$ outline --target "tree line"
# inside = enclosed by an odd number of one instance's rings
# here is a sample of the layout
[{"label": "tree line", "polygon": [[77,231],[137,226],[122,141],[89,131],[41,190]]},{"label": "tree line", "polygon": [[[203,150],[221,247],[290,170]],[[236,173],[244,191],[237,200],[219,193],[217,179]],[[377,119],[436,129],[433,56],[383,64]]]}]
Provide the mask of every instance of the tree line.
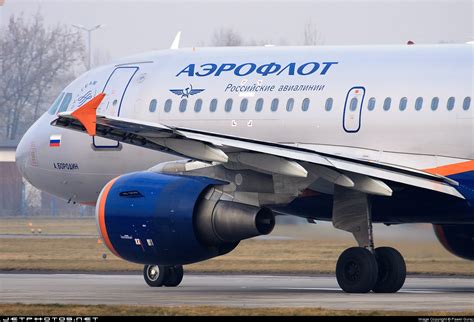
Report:
[{"label": "tree line", "polygon": [[73,68],[79,69],[83,68],[84,54],[85,50],[83,41],[80,34],[63,25],[59,25],[48,27],[39,13],[29,19],[25,19],[23,15],[11,16],[5,29],[1,31],[0,44],[0,137],[10,140],[19,139],[23,133],[44,111],[58,93],[58,88],[71,80],[74,76]]},{"label": "tree line", "polygon": [[[62,89],[79,74],[85,71],[86,51],[85,41],[80,32],[62,24],[51,26],[45,23],[44,19],[40,13],[36,13],[32,18],[25,18],[23,14],[10,16],[7,26],[0,31],[0,140],[19,140],[28,127],[46,111],[51,103]],[[222,27],[216,29],[210,39],[210,46],[258,46],[268,44],[264,41],[246,40],[232,28]],[[316,45],[322,43],[321,36],[315,26],[309,21],[304,28],[304,45]]]}]

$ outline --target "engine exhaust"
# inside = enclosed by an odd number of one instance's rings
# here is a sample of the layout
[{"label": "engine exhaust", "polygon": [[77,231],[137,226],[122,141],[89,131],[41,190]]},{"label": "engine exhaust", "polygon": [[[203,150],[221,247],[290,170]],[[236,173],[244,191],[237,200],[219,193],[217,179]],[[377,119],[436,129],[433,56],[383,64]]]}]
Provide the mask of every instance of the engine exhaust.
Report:
[{"label": "engine exhaust", "polygon": [[261,208],[239,203],[228,201],[218,201],[217,203],[206,201],[201,204],[196,214],[194,223],[197,235],[201,241],[207,245],[218,245],[224,243],[232,243],[260,235],[267,235],[273,230],[275,223],[275,217],[273,213],[270,209],[261,206]]}]

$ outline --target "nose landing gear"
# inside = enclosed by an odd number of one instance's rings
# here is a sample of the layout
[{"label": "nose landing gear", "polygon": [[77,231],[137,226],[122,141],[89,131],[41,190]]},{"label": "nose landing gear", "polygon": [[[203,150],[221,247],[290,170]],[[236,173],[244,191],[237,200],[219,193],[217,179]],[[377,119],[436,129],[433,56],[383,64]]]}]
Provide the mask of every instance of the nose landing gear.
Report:
[{"label": "nose landing gear", "polygon": [[144,278],[147,284],[152,287],[162,287],[160,286],[174,287],[178,286],[181,282],[183,278],[183,267],[180,265],[171,266],[153,265],[144,265]]}]

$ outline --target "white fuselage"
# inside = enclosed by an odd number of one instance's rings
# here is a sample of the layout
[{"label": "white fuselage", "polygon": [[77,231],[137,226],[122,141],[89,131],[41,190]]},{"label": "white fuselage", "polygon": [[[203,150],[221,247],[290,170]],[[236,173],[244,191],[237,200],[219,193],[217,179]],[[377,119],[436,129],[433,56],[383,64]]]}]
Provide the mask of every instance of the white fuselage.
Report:
[{"label": "white fuselage", "polygon": [[[63,92],[72,94],[67,110],[78,108],[88,97],[104,91],[107,95],[98,110],[98,114],[197,129],[240,137],[287,144],[365,159],[424,169],[474,159],[473,131],[474,103],[469,103],[473,93],[473,45],[415,46],[312,47],[288,47],[189,49],[163,51],[131,58],[118,64],[102,67],[86,73],[65,88]],[[63,198],[93,204],[105,182],[118,175],[135,170],[143,170],[176,157],[158,152],[114,142],[98,138],[94,139],[84,134],[49,125],[58,111],[54,110],[52,114],[46,113],[32,127],[21,141],[17,154],[20,169],[27,179],[38,187]],[[61,135],[60,147],[49,147],[51,135]],[[246,99],[246,110],[241,104]],[[171,107],[165,103],[171,99]]]}]

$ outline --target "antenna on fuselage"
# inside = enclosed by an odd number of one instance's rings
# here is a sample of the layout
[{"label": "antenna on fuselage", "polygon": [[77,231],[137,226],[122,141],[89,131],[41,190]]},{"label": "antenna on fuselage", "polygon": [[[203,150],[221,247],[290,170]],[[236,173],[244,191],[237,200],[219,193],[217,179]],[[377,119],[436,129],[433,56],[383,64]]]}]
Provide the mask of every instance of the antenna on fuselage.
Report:
[{"label": "antenna on fuselage", "polygon": [[179,49],[180,39],[181,35],[181,31],[178,31],[171,45],[170,49],[174,50]]}]

